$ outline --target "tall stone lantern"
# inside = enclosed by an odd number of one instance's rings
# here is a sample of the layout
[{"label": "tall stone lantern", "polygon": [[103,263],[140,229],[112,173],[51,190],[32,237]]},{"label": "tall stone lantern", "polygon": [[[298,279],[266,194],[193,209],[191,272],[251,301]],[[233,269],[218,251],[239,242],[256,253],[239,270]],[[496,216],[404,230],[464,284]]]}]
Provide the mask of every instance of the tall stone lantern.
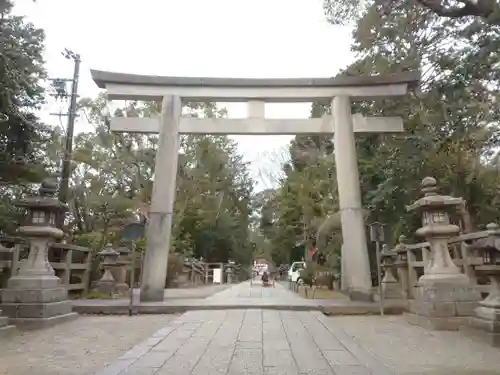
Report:
[{"label": "tall stone lantern", "polygon": [[460,271],[451,258],[448,246],[448,239],[458,234],[461,229],[456,225],[450,224],[449,211],[463,204],[462,198],[456,198],[437,194],[437,183],[435,179],[431,177],[427,177],[422,180],[421,186],[424,196],[409,206],[407,206],[407,211],[413,211],[417,210],[422,212],[422,227],[417,230],[416,234],[422,237],[430,243],[430,258],[424,275],[420,277],[419,284],[438,282],[469,283],[468,277]]},{"label": "tall stone lantern", "polygon": [[408,314],[410,322],[431,328],[446,330],[456,330],[461,325],[466,323],[467,317],[472,315],[481,295],[471,285],[469,279],[454,263],[450,255],[448,244],[449,239],[459,233],[460,228],[450,223],[449,212],[464,203],[462,199],[438,194],[436,180],[431,177],[425,177],[420,186],[424,196],[411,205],[407,207],[407,211],[418,211],[422,213],[422,227],[415,232],[430,243],[430,258],[424,274],[419,278],[414,298],[409,305],[410,314]]},{"label": "tall stone lantern", "polygon": [[58,212],[66,210],[67,206],[56,197],[57,189],[57,183],[47,179],[42,182],[38,196],[34,196],[23,199],[16,203],[17,206],[26,210],[26,222],[18,230],[19,234],[29,240],[29,254],[27,259],[23,262],[17,275],[10,278],[4,291],[2,297],[4,313],[12,323],[30,328],[52,325],[58,322],[76,318],[78,314],[72,313],[71,303],[67,298],[67,289],[61,284],[60,280],[56,275],[48,260],[48,250],[51,242],[62,237],[63,233],[60,229],[56,228],[55,219]]}]

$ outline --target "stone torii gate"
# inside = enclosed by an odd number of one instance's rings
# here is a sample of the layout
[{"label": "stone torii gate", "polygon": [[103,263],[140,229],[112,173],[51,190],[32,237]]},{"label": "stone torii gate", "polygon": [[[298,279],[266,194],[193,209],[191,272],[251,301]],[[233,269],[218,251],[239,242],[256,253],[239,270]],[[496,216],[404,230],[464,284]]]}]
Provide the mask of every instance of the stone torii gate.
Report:
[{"label": "stone torii gate", "polygon": [[[328,78],[272,79],[194,78],[135,75],[92,70],[92,77],[98,86],[107,90],[108,99],[162,101],[162,114],[156,118],[113,118],[110,125],[112,132],[160,133],[155,165],[155,177],[147,235],[147,248],[144,261],[140,297],[141,301],[163,301],[171,232],[172,215],[175,193],[180,133],[201,134],[248,134],[259,135],[282,134],[334,134],[334,145],[343,240],[344,272],[350,293],[366,295],[371,292],[371,279],[361,199],[354,133],[394,133],[403,131],[403,119],[386,117],[366,117],[351,114],[351,101],[382,97],[404,96],[410,88],[418,85],[419,73],[413,72],[392,75]],[[248,102],[248,119],[217,119],[181,117],[182,101]],[[320,100],[332,101],[332,114],[316,119],[265,119],[265,102],[311,102]]]}]

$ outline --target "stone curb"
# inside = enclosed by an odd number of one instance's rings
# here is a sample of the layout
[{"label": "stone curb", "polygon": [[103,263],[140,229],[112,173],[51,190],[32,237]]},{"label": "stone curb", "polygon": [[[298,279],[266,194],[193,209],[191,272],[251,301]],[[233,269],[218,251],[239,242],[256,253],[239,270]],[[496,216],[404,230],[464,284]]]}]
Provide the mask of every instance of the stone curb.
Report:
[{"label": "stone curb", "polygon": [[[264,309],[265,310],[292,311],[318,311],[328,315],[378,315],[380,312],[377,306],[359,306],[353,305],[349,306],[293,305],[261,305],[257,304],[249,305],[238,304],[230,305],[215,305],[144,305],[134,306],[133,310],[133,314],[175,314],[184,313],[189,311],[218,310]],[[106,305],[73,305],[73,311],[80,314],[99,315],[128,315],[129,311],[128,306],[120,305],[104,306]],[[403,307],[397,306],[389,306],[384,309],[385,314],[390,315],[399,315],[403,313]]]}]

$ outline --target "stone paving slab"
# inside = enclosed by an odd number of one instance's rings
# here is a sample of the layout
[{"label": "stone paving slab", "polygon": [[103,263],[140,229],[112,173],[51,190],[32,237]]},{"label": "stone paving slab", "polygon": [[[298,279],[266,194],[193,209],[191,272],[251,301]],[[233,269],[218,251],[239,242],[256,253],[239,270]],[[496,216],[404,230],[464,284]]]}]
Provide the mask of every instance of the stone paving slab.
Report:
[{"label": "stone paving slab", "polygon": [[317,312],[307,312],[264,310],[241,310],[226,311],[193,311],[186,313],[157,332],[148,339],[140,343],[95,375],[267,375],[334,375],[393,375],[394,373],[340,330],[333,329],[323,322],[324,315]]}]

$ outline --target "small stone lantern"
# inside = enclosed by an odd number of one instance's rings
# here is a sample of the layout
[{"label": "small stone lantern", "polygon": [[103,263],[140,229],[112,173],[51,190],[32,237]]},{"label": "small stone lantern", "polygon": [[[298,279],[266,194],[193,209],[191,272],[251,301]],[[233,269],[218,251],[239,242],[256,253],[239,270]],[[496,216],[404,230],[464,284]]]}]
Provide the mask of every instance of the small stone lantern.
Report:
[{"label": "small stone lantern", "polygon": [[472,331],[473,336],[480,336],[493,346],[500,347],[500,229],[498,225],[490,222],[487,226],[488,237],[473,240],[471,244],[467,244],[468,250],[475,250],[482,254],[483,264],[475,265],[475,272],[479,275],[485,276],[489,278],[491,287],[490,292],[486,298],[480,302],[475,311],[475,317],[471,318],[470,325],[465,331]]},{"label": "small stone lantern", "polygon": [[384,298],[389,299],[401,299],[403,295],[398,280],[394,276],[392,271],[396,268],[395,263],[397,255],[396,253],[389,250],[387,245],[385,243],[382,247],[381,257],[382,263],[382,267],[384,270],[384,276],[382,280],[381,279],[383,294]]},{"label": "small stone lantern", "polygon": [[117,261],[120,254],[115,250],[114,250],[111,244],[108,244],[98,255],[103,259],[101,263],[104,269],[104,273],[99,281],[95,282],[94,287],[95,290],[104,295],[111,295],[115,294],[116,290],[116,282],[111,271],[118,266]]},{"label": "small stone lantern", "polygon": [[[397,276],[401,287],[402,295],[405,298],[411,297],[410,290],[408,261],[408,257],[407,242],[406,236],[400,235],[398,239],[398,243],[393,250],[396,255],[394,262],[397,272]],[[410,287],[413,288],[413,285]]]},{"label": "small stone lantern", "polygon": [[130,258],[132,254],[131,250],[124,246],[120,246],[116,250],[119,254],[118,260],[116,262],[117,267],[114,270],[113,274],[116,281],[116,288],[119,294],[127,294],[129,287],[126,281],[127,273],[127,269],[132,263]]},{"label": "small stone lantern", "polygon": [[407,211],[422,211],[422,227],[415,232],[429,242],[430,252],[430,258],[424,274],[419,279],[415,291],[414,300],[409,302],[409,311],[406,315],[410,323],[438,330],[456,330],[468,322],[470,316],[474,315],[474,310],[480,298],[479,292],[470,285],[469,279],[454,263],[450,255],[448,244],[449,239],[460,232],[459,227],[451,224],[448,212],[463,204],[463,199],[437,194],[436,179],[429,177],[425,177],[421,184],[424,196],[411,205],[407,207]]},{"label": "small stone lantern", "polygon": [[234,266],[234,262],[230,261],[226,269],[227,277],[227,284],[232,284],[233,282]]},{"label": "small stone lantern", "polygon": [[56,196],[57,190],[57,184],[48,178],[42,182],[39,191],[39,195],[25,198],[16,203],[17,207],[24,208],[27,212],[26,222],[18,230],[19,234],[29,240],[29,251],[28,258],[23,262],[17,275],[12,277],[8,280],[7,287],[3,292],[2,300],[4,313],[8,316],[13,323],[31,328],[52,325],[58,322],[76,318],[78,314],[72,313],[71,303],[67,298],[67,289],[61,283],[50,264],[48,258],[48,251],[49,245],[52,241],[63,237],[63,231],[55,227],[55,219],[57,214],[67,209],[67,205],[59,200]]}]

